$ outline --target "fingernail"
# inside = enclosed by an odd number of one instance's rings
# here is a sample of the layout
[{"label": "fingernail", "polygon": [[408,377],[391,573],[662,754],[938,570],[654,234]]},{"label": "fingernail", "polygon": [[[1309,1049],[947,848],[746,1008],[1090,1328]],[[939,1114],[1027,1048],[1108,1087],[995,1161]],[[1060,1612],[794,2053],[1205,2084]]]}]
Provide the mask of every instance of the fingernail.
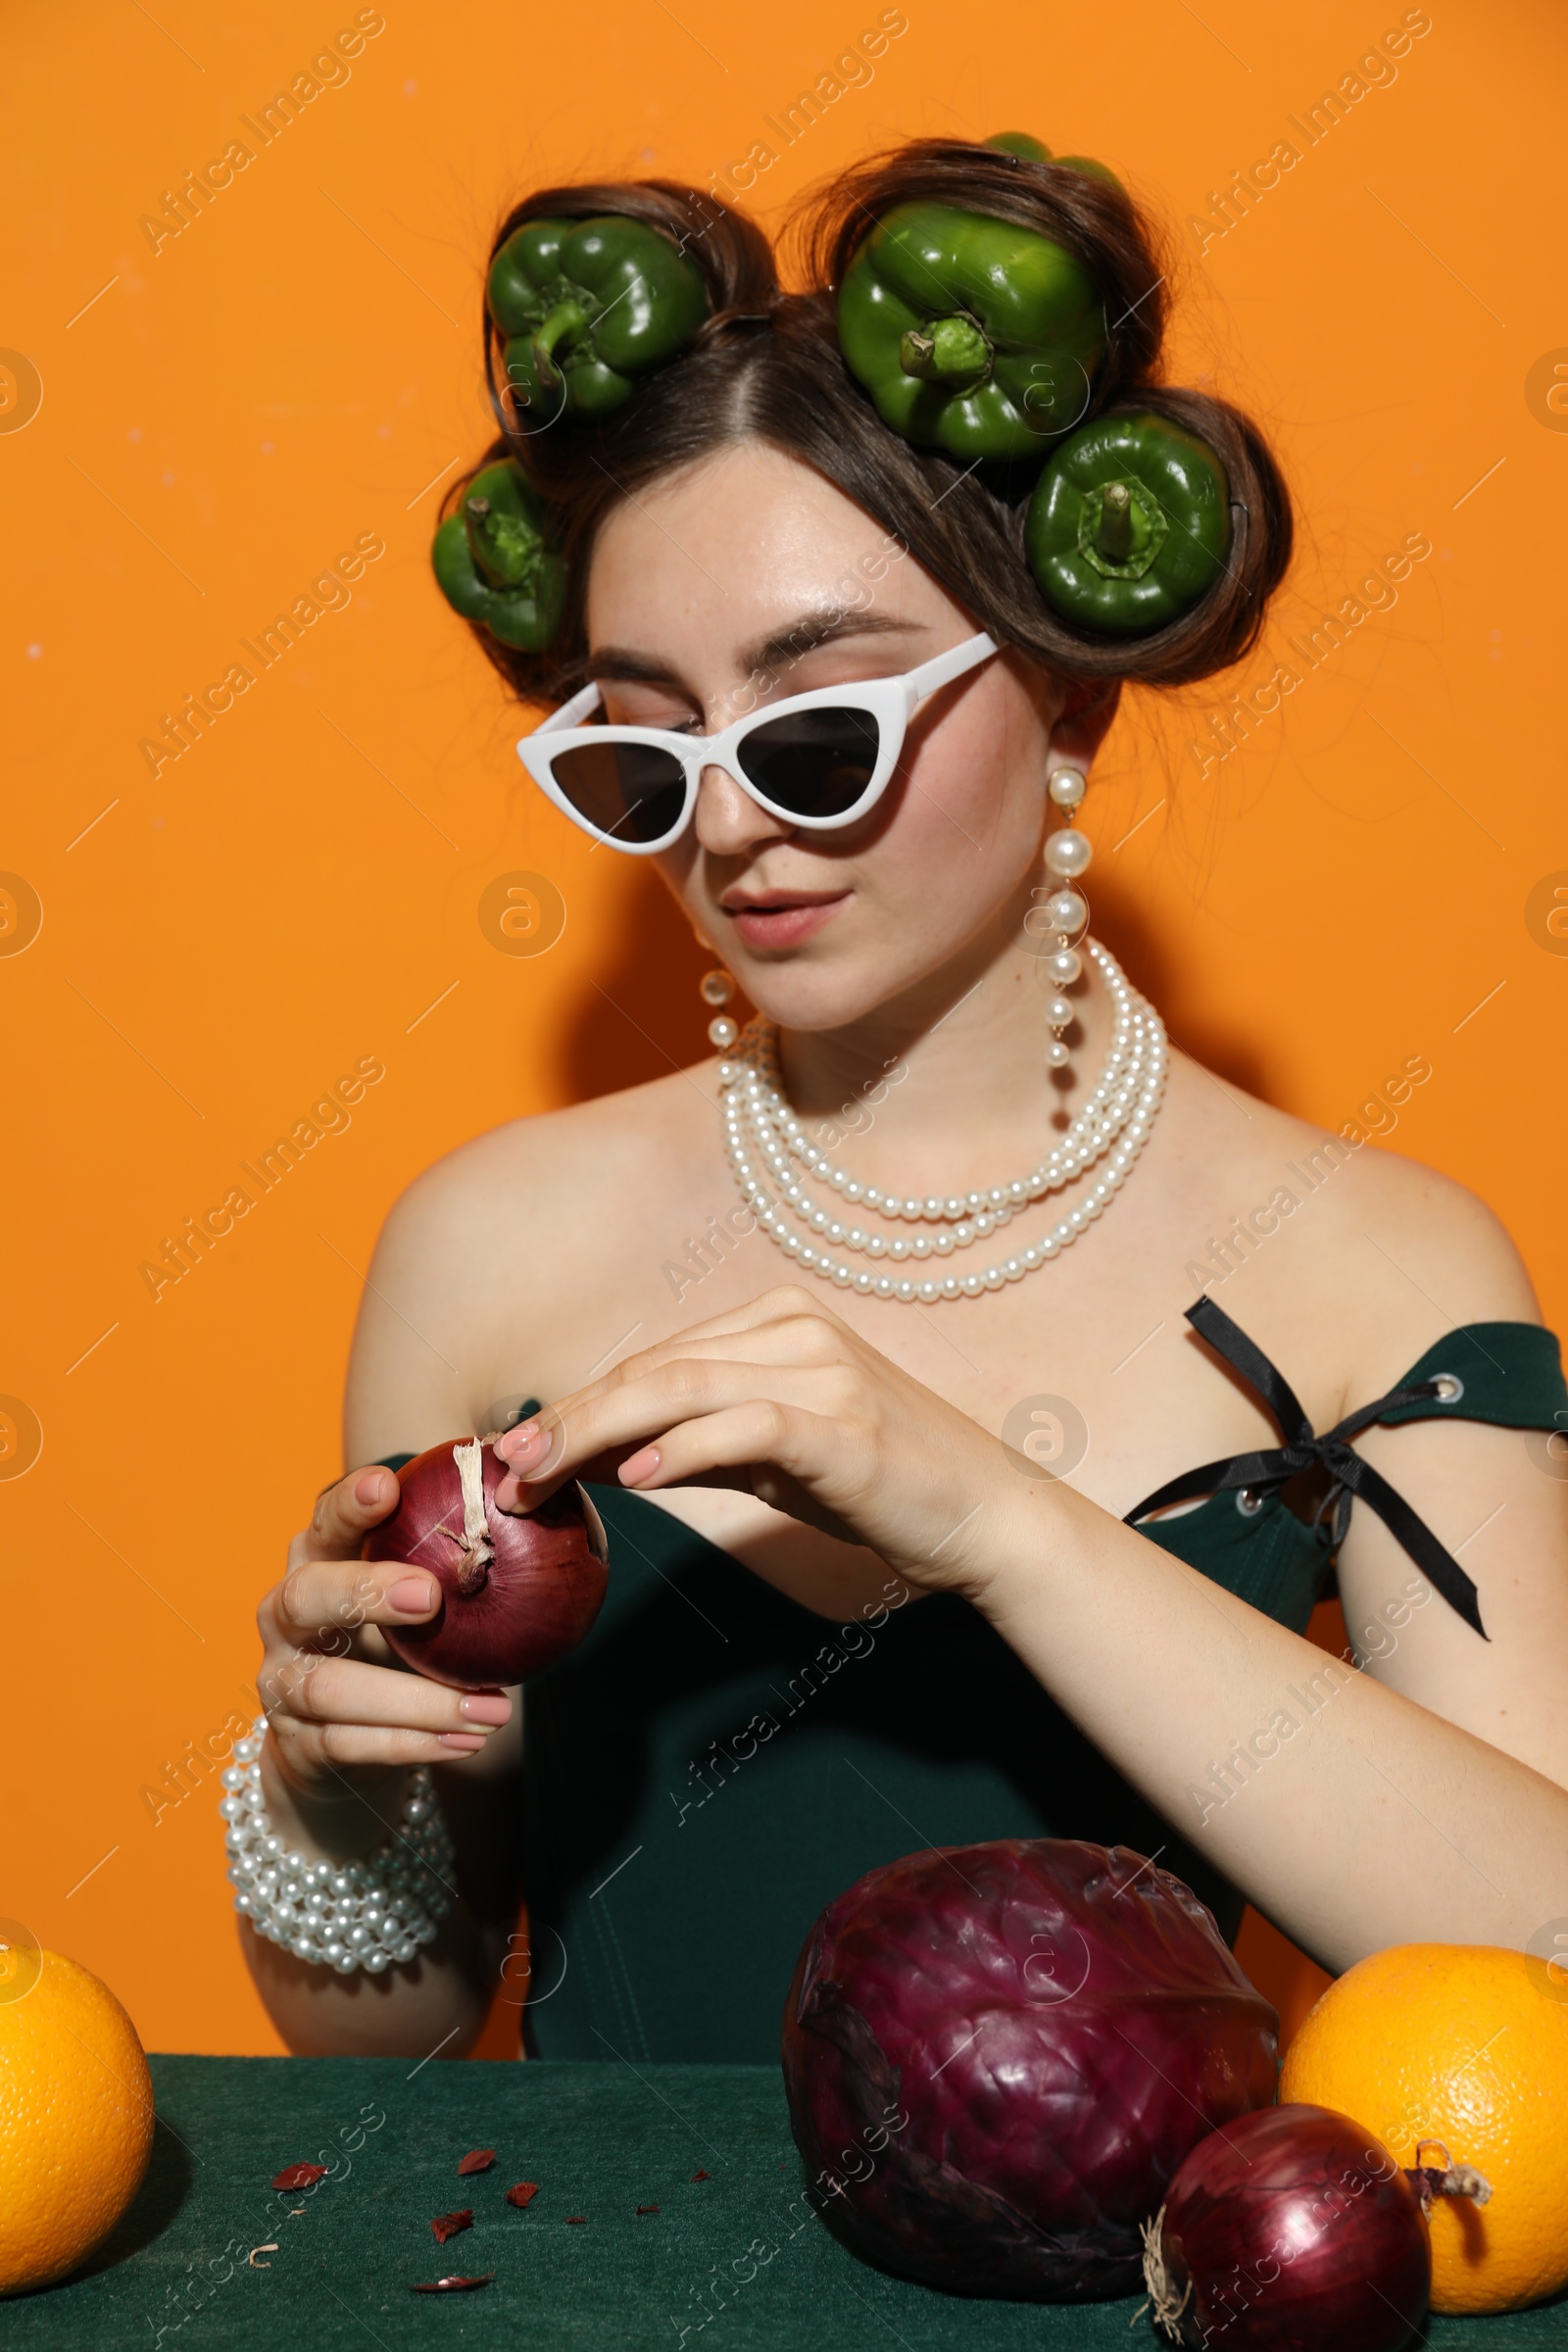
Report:
[{"label": "fingernail", "polygon": [[385,1596],[387,1602],[400,1613],[412,1615],[428,1614],[434,1605],[436,1595],[432,1580],[422,1576],[416,1577],[404,1577],[388,1588]]},{"label": "fingernail", "polygon": [[474,1753],[485,1745],[484,1735],[465,1733],[450,1733],[438,1736],[440,1743],[461,1753]]},{"label": "fingernail", "polygon": [[662,1457],[658,1447],[650,1446],[645,1447],[622,1463],[618,1473],[621,1484],[634,1485],[651,1476],[658,1470]]},{"label": "fingernail", "polygon": [[505,1434],[498,1442],[495,1450],[500,1458],[511,1461],[531,1453],[542,1435],[541,1427],[537,1419],[519,1425]]},{"label": "fingernail", "polygon": [[499,1726],[507,1722],[511,1713],[511,1700],[502,1693],[471,1693],[464,1696],[460,1702],[460,1713],[472,1722]]},{"label": "fingernail", "polygon": [[380,1469],[366,1472],[356,1483],[355,1496],[364,1505],[373,1505],[382,1497],[381,1480],[384,1474]]}]

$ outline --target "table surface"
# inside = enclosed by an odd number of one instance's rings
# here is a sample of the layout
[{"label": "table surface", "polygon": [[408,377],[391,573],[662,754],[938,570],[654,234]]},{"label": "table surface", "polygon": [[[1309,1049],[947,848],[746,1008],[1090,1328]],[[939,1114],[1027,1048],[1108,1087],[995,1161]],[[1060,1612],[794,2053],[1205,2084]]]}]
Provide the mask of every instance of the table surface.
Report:
[{"label": "table surface", "polygon": [[[1100,2305],[1051,2306],[953,2298],[883,2276],[843,2249],[808,2206],[776,2069],[602,2064],[152,2057],[161,2129],[139,2199],[87,2271],[60,2286],[7,2302],[0,2325],[8,2347],[90,2347],[92,2352],[245,2346],[249,2352],[443,2345],[563,2348],[563,2352],[674,2352],[702,2343],[703,2352],[819,2352],[1077,2347],[1156,2347],[1162,2342],[1136,2297]],[[1534,2311],[1495,2319],[1428,2321],[1431,2352],[1527,2352],[1568,2345],[1568,2296]],[[271,2177],[291,2162],[327,2163],[329,2175],[306,2193],[273,2193]],[[469,2293],[412,2294],[412,2282],[491,2272],[494,2283]],[[471,2206],[474,2226],[438,2247],[430,2220]],[[459,2159],[482,2147],[497,2151],[490,2171],[460,2179]],[[541,2184],[525,2212],[507,2206],[505,2190],[519,2180]]]}]

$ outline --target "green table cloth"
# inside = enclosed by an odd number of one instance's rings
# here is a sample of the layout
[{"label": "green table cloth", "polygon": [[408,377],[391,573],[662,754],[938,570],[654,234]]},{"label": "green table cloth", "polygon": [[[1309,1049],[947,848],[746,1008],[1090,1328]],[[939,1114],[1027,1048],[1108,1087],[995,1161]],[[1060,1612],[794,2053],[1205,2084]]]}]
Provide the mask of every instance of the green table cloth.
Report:
[{"label": "green table cloth", "polygon": [[[774,2067],[633,2066],[607,2056],[607,2063],[152,2058],[160,2123],[148,2181],[118,2231],[85,2272],[63,2285],[0,2305],[4,2344],[110,2352],[207,2352],[221,2345],[293,2352],[452,2345],[568,2352],[749,2352],[763,2345],[781,2352],[947,2352],[947,2348],[1151,2347],[1161,2342],[1136,2297],[1104,2305],[1050,2306],[959,2300],[881,2276],[841,2248],[810,2205]],[[1432,2352],[1523,2352],[1568,2344],[1568,2297],[1518,2316],[1428,2322]],[[272,2192],[272,2176],[296,2161],[328,2165],[328,2175],[305,2192]],[[413,2294],[413,2282],[491,2272],[493,2283],[469,2293]],[[438,2246],[431,2219],[467,2207],[474,2225]],[[460,2178],[460,2159],[482,2148],[497,2153],[490,2170]],[[519,2180],[540,2184],[526,2211],[508,2206],[505,2191]]]}]

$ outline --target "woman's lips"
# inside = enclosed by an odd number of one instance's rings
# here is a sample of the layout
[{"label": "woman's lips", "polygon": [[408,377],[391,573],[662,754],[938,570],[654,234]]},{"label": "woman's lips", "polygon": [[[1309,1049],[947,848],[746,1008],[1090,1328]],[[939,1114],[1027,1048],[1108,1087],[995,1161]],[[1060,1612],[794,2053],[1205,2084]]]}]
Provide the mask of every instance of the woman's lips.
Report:
[{"label": "woman's lips", "polygon": [[829,898],[790,900],[774,905],[743,905],[723,907],[744,944],[754,950],[792,948],[823,927],[834,916],[852,894],[845,892]]}]

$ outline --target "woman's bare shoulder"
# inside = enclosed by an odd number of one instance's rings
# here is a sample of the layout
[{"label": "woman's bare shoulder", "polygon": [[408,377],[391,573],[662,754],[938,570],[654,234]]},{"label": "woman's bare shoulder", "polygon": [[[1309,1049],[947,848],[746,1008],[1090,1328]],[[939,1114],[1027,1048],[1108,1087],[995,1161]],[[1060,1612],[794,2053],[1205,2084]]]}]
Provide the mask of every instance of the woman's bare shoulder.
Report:
[{"label": "woman's bare shoulder", "polygon": [[[698,1069],[611,1096],[504,1123],[469,1140],[423,1170],[395,1201],[383,1224],[362,1300],[351,1383],[351,1448],[359,1459],[418,1442],[422,1430],[451,1421],[454,1390],[463,1414],[484,1413],[488,1399],[519,1387],[550,1396],[580,1383],[583,1370],[638,1317],[637,1305],[622,1313],[623,1299],[658,1274],[697,1170],[715,1150],[717,1129]],[[722,1182],[722,1157],[710,1172]]]},{"label": "woman's bare shoulder", "polygon": [[[1493,1321],[1541,1322],[1540,1308],[1521,1253],[1501,1221],[1475,1190],[1383,1141],[1353,1119],[1328,1130],[1227,1087],[1234,1133],[1216,1097],[1212,1112],[1216,1143],[1223,1134],[1234,1210],[1213,1258],[1200,1258],[1197,1270],[1216,1272],[1209,1293],[1267,1348],[1266,1325],[1284,1342],[1286,1332],[1352,1404],[1391,1387],[1445,1334],[1460,1326]],[[1250,1319],[1237,1303],[1245,1298],[1253,1311]]]},{"label": "woman's bare shoulder", "polygon": [[1361,1290],[1356,1323],[1370,1360],[1382,1363],[1406,1350],[1390,1375],[1395,1379],[1439,1339],[1456,1327],[1494,1321],[1541,1322],[1536,1292],[1518,1247],[1494,1210],[1469,1186],[1421,1161],[1369,1141],[1354,1150],[1343,1195],[1333,1207],[1341,1242],[1341,1261]]},{"label": "woman's bare shoulder", "polygon": [[590,1217],[598,1204],[623,1200],[626,1189],[656,1185],[689,1155],[695,1136],[717,1133],[713,1090],[704,1084],[701,1066],[609,1095],[508,1121],[456,1148],[421,1172],[399,1198],[389,1219],[422,1244],[458,1224],[470,1231],[502,1223],[511,1231],[519,1215]]}]

